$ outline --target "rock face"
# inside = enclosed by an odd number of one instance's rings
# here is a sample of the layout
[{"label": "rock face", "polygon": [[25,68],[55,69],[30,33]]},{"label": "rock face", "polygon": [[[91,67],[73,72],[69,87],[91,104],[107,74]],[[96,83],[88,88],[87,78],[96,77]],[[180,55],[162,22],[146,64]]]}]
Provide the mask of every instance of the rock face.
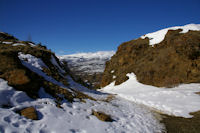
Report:
[{"label": "rock face", "polygon": [[115,55],[111,59],[111,60],[106,63],[106,66],[101,83],[102,88],[103,87],[116,80],[115,85],[119,85],[128,79],[126,75],[128,73],[134,72],[136,75],[139,82],[150,85],[161,87],[170,87],[182,83],[200,83],[200,31],[193,31],[189,30],[188,32],[182,33],[182,29],[177,29],[173,30],[168,30],[164,38],[161,42],[154,45],[149,45],[151,38],[146,37],[142,39],[142,37],[138,39],[129,41],[124,43],[119,46],[117,51]]}]

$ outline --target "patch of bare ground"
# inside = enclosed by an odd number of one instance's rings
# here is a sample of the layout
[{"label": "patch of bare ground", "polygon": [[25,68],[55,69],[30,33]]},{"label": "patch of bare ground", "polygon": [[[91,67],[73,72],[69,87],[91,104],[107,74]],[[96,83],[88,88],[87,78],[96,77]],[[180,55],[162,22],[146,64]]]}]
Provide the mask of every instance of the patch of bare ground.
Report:
[{"label": "patch of bare ground", "polygon": [[92,110],[92,115],[96,116],[99,120],[106,122],[110,122],[114,121],[111,117],[110,115],[106,114],[103,112],[96,111]]},{"label": "patch of bare ground", "polygon": [[161,124],[162,123],[165,125],[167,133],[200,133],[200,111],[192,113],[189,113],[194,116],[191,118],[175,117],[176,116],[163,115],[162,113],[163,119],[161,120]]}]

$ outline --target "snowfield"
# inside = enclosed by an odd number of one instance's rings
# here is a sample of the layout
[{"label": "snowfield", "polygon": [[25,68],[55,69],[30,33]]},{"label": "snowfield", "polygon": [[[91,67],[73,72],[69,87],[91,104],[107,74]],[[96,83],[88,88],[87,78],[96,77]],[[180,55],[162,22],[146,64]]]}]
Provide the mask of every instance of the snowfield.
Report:
[{"label": "snowfield", "polygon": [[100,90],[100,91],[115,94],[117,94],[122,97],[126,99],[134,102],[140,104],[142,104],[155,109],[164,113],[171,115],[180,116],[188,118],[193,117],[188,113],[193,112],[195,112],[200,110],[200,97],[197,93],[196,95],[195,92],[200,92],[200,84],[183,84],[173,88],[160,88],[148,85],[144,85],[144,84],[138,82],[134,73],[126,74],[129,78],[127,81],[119,85],[115,86],[114,87],[114,82],[113,82],[109,85],[101,89]]},{"label": "snowfield", "polygon": [[[5,133],[17,132],[30,133],[40,132],[45,133],[57,133],[55,132],[64,133],[68,132],[75,133],[113,133],[119,133],[123,132],[130,133],[158,133],[163,131],[164,127],[159,122],[151,111],[151,110],[147,108],[122,99],[117,97],[110,102],[101,101],[109,95],[101,93],[95,93],[99,96],[97,101],[86,100],[86,103],[82,103],[79,101],[73,103],[63,102],[62,109],[57,107],[55,103],[52,98],[47,98],[43,89],[42,91],[40,99],[34,100],[26,97],[28,97],[25,93],[15,90],[11,87],[7,85],[7,81],[0,79],[0,89],[1,100],[5,98],[4,103],[0,102],[0,107],[8,101],[12,103],[15,103],[13,107],[9,108],[0,108],[0,132]],[[15,113],[16,110],[21,109],[25,107],[29,107],[31,106],[35,107],[39,115],[39,120],[31,120],[19,115],[20,114]],[[105,122],[101,121],[92,115],[92,110],[101,111],[111,115],[115,122]],[[6,95],[9,91],[10,95]],[[21,94],[20,98],[17,94]]]},{"label": "snowfield", "polygon": [[153,45],[152,46],[161,42],[164,40],[166,33],[167,35],[168,30],[174,30],[181,29],[183,30],[179,33],[186,33],[190,30],[196,31],[200,31],[200,24],[190,24],[183,26],[179,26],[167,28],[151,33],[146,34],[146,35],[140,37],[143,39],[147,37],[151,40],[150,41],[149,45]]}]

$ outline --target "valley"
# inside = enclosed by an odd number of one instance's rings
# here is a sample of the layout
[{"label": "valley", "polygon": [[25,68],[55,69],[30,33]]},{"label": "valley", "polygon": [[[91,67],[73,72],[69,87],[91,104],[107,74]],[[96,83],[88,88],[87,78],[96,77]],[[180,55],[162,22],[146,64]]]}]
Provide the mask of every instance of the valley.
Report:
[{"label": "valley", "polygon": [[26,133],[33,133],[37,132],[44,133],[64,133],[68,132],[75,133],[165,133],[199,133],[200,119],[199,115],[200,107],[200,51],[200,24],[190,24],[188,25],[168,28],[144,35],[139,38],[121,44],[116,52],[112,51],[102,51],[90,53],[79,53],[68,55],[57,55],[45,46],[29,41],[22,41],[9,34],[2,32],[0,34],[0,132],[5,133],[21,132]]}]

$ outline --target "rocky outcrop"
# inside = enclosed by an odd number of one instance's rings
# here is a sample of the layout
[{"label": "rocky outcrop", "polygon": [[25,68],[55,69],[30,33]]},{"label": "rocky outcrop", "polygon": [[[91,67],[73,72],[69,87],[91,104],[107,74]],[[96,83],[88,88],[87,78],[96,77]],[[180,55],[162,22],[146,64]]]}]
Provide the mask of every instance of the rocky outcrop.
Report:
[{"label": "rocky outcrop", "polygon": [[115,85],[119,85],[128,79],[126,75],[128,73],[134,72],[136,75],[139,82],[150,85],[161,87],[170,87],[182,83],[200,83],[200,31],[189,31],[185,33],[181,33],[182,29],[177,29],[175,30],[169,30],[165,36],[164,40],[157,44],[153,46],[149,45],[150,39],[152,39],[147,37],[145,38],[141,38],[134,40],[129,41],[124,43],[119,46],[117,51],[115,55],[111,59],[111,60],[106,63],[106,66],[101,83],[102,88],[103,87],[109,84],[115,80]]},{"label": "rocky outcrop", "polygon": [[52,51],[46,48],[46,46],[42,46],[41,44],[37,44],[37,45],[32,42],[24,41],[20,41],[12,36],[5,33],[0,33],[0,78],[4,79],[4,80],[8,81],[8,85],[13,87],[17,90],[24,91],[30,97],[34,99],[39,98],[39,90],[44,87],[45,92],[50,94],[51,96],[55,98],[55,102],[59,104],[63,100],[67,100],[72,103],[74,98],[82,100],[87,98],[92,100],[96,100],[81,92],[74,90],[70,88],[66,77],[69,73],[68,72],[68,68],[62,64]]}]

